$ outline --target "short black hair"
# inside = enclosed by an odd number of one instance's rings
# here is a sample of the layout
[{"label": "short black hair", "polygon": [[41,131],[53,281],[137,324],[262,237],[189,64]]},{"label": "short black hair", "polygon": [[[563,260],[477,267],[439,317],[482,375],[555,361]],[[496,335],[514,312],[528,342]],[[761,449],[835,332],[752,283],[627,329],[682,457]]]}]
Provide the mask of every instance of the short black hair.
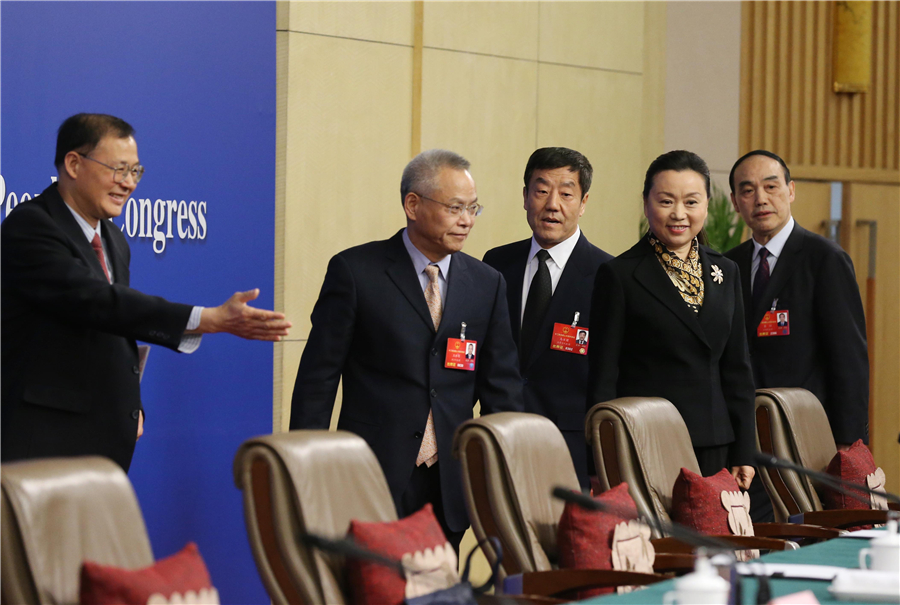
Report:
[{"label": "short black hair", "polygon": [[663,171],[672,170],[678,172],[693,171],[701,175],[704,179],[707,197],[711,197],[710,171],[705,161],[698,155],[692,152],[684,150],[673,150],[658,156],[649,166],[645,176],[643,191],[643,197],[646,201],[654,183],[655,176]]},{"label": "short black hair", "polygon": [[775,160],[781,165],[784,175],[786,184],[791,183],[791,178],[789,169],[783,159],[776,154],[767,150],[758,149],[749,152],[740,157],[734,164],[729,175],[729,181],[732,195],[735,191],[734,174],[738,166],[749,157],[757,155],[768,157]]},{"label": "short black hair", "polygon": [[66,119],[59,128],[58,133],[55,159],[54,163],[57,169],[61,169],[67,154],[72,151],[77,151],[84,154],[90,153],[104,137],[111,134],[118,138],[127,138],[133,136],[135,132],[133,127],[122,119],[106,114],[80,113]]},{"label": "short black hair", "polygon": [[549,170],[568,167],[572,171],[577,173],[582,196],[587,194],[591,186],[593,169],[588,159],[578,151],[563,147],[546,147],[535,150],[527,162],[524,175],[525,189],[529,187],[532,176],[535,170]]}]

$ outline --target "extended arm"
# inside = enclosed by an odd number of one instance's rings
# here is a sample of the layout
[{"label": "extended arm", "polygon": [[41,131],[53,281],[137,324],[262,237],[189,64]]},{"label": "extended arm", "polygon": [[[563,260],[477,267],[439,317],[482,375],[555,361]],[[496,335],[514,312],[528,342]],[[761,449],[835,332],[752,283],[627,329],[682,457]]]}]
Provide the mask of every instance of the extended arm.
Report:
[{"label": "extended arm", "polygon": [[37,312],[61,322],[174,348],[178,345],[191,311],[190,306],[171,303],[159,297],[147,295],[122,284],[111,284],[97,277],[66,235],[57,226],[48,214],[35,207],[11,214],[2,225],[2,286],[4,290],[4,320],[15,321],[18,312]]}]

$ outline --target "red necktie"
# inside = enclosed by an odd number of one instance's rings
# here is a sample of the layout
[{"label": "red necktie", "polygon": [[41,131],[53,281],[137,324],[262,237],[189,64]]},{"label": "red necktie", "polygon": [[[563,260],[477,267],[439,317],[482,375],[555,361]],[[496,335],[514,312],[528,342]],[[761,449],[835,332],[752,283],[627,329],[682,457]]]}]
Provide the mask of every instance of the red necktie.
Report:
[{"label": "red necktie", "polygon": [[111,282],[109,273],[99,234],[95,233],[91,243],[92,248],[97,256],[108,282]]}]

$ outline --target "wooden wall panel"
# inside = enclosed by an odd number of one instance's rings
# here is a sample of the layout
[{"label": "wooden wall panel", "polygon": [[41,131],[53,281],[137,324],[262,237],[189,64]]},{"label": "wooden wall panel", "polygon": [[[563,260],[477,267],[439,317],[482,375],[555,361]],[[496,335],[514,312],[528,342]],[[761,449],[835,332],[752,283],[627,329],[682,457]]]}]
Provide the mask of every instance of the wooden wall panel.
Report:
[{"label": "wooden wall panel", "polygon": [[740,145],[741,153],[758,148],[770,149],[783,157],[798,178],[900,183],[900,138],[898,134],[900,107],[900,10],[896,1],[873,1],[872,86],[867,94],[838,94],[833,92],[832,72],[833,2],[813,2],[801,3],[782,1],[748,2],[743,4],[742,73]]}]

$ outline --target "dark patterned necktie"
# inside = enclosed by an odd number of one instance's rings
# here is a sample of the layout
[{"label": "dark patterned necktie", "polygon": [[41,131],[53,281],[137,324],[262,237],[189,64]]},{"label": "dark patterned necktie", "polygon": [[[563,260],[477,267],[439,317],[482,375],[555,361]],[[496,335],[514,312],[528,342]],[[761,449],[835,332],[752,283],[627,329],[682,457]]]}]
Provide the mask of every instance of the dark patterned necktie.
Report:
[{"label": "dark patterned necktie", "polygon": [[760,260],[754,280],[752,290],[753,309],[757,309],[762,298],[763,294],[770,279],[770,268],[767,258],[770,254],[764,246],[759,251],[759,256]]},{"label": "dark patterned necktie", "polygon": [[531,283],[525,307],[520,336],[520,366],[523,367],[530,356],[538,330],[549,306],[552,295],[552,282],[547,262],[550,258],[549,252],[542,249],[537,252],[538,266],[537,271]]},{"label": "dark patterned necktie", "polygon": [[95,233],[91,243],[92,248],[97,256],[108,282],[112,282],[111,281],[104,254],[99,234]]}]

